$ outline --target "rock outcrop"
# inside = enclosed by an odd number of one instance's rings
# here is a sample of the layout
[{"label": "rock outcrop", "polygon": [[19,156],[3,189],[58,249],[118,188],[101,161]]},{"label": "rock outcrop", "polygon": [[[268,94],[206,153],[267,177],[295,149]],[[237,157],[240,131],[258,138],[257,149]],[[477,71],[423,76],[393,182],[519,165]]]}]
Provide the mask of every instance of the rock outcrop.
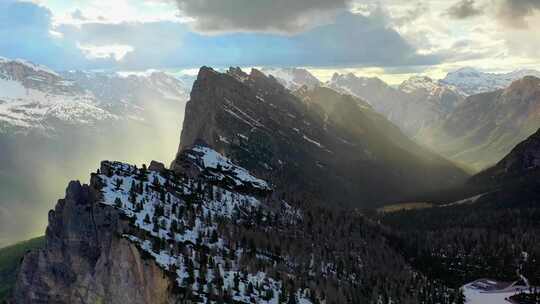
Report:
[{"label": "rock outcrop", "polygon": [[49,212],[49,223],[46,233],[46,249],[31,252],[26,255],[20,269],[12,303],[175,303],[177,296],[172,295],[173,283],[158,266],[155,262],[144,257],[135,244],[120,236],[133,230],[126,218],[117,210],[99,203],[103,199],[99,189],[102,185],[95,174],[90,185],[82,185],[78,182],[70,182],[66,192],[66,197],[58,202],[54,210]]},{"label": "rock outcrop", "polygon": [[[329,88],[315,87],[311,89],[307,87],[300,88],[295,94],[283,87],[275,78],[266,76],[254,68],[249,75],[236,67],[224,74],[203,66],[195,83],[188,103],[180,142],[179,153],[200,140],[259,176],[275,183],[280,190],[299,195],[309,195],[314,200],[328,204],[364,207],[376,206],[385,202],[402,200],[416,193],[433,191],[463,181],[465,174],[449,162],[417,145],[400,132],[398,128],[372,109],[367,103],[350,95],[341,94]],[[177,160],[172,165],[173,170],[178,169]]]}]

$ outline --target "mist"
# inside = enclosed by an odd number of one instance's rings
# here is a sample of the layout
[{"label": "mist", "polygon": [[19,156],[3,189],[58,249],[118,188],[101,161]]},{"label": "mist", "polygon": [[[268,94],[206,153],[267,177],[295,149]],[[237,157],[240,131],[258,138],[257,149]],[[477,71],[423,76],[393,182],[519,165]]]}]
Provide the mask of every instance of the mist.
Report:
[{"label": "mist", "polygon": [[175,155],[178,148],[184,112],[185,102],[157,101],[144,101],[144,121],[126,120],[116,121],[99,126],[89,126],[73,128],[66,127],[56,134],[49,136],[38,134],[16,135],[12,137],[0,136],[0,247],[45,234],[48,210],[53,209],[58,199],[63,198],[69,181],[78,179],[82,183],[88,183],[90,173],[98,170],[101,160],[114,160],[140,165],[155,159],[169,166]]}]

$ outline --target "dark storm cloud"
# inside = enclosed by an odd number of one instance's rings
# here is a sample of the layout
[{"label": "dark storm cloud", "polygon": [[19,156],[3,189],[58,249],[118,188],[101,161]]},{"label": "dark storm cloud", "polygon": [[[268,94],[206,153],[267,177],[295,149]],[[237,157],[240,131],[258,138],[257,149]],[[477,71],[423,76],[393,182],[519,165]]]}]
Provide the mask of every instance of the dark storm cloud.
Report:
[{"label": "dark storm cloud", "polygon": [[524,28],[528,27],[527,21],[524,19],[532,15],[536,12],[540,11],[540,0],[501,0],[501,4],[499,8],[498,15],[499,19],[506,24],[510,26],[520,28]]},{"label": "dark storm cloud", "polygon": [[194,0],[175,0],[181,13],[194,19],[194,29],[205,32],[233,32],[242,31],[296,33],[327,21],[338,13],[347,9],[351,0],[270,0]]},{"label": "dark storm cloud", "polygon": [[452,6],[447,9],[446,13],[450,18],[457,19],[466,19],[474,17],[482,14],[483,12],[481,8],[476,7],[474,0],[463,0],[456,3]]}]

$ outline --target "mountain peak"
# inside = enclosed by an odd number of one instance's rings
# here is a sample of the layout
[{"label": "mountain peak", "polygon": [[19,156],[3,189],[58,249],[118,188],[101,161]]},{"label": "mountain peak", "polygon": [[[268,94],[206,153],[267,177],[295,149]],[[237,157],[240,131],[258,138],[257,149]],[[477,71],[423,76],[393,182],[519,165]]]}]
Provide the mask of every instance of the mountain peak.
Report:
[{"label": "mountain peak", "polygon": [[[410,162],[434,178],[441,173],[434,167],[442,166],[442,172],[451,180],[458,180],[463,173],[430,153],[426,162],[417,157],[425,152],[400,133],[399,129],[383,118],[363,102],[348,95],[342,95],[331,89],[317,87],[296,92],[302,96],[296,96],[284,88],[271,77],[267,77],[255,70],[247,76],[236,69],[231,72],[241,77],[230,77],[219,73],[203,82],[198,80],[191,93],[191,98],[187,106],[177,158],[171,166],[175,171],[179,169],[177,165],[183,150],[201,138],[213,149],[227,156],[256,175],[273,182],[278,181],[279,188],[293,188],[302,193],[309,193],[318,199],[345,202],[356,201],[360,204],[388,199],[392,196],[404,195],[402,186],[397,190],[397,184],[385,183],[394,190],[383,194],[374,186],[359,187],[351,182],[366,174],[364,170],[350,170],[350,163],[362,163],[364,167],[387,167],[401,172],[405,172],[405,163]],[[411,187],[432,188],[433,184],[418,180],[415,173],[402,173],[411,177]],[[400,157],[407,160],[402,163],[387,155],[388,151],[399,151]],[[321,176],[325,176],[323,180],[332,190],[316,187],[321,181]],[[379,172],[369,174],[379,176]],[[329,170],[336,173],[328,175]]]},{"label": "mountain peak", "polygon": [[305,85],[310,88],[321,85],[321,81],[318,79],[306,69],[302,68],[295,68],[264,68],[260,71],[269,76],[275,79],[282,85],[286,88],[292,91],[296,90]]},{"label": "mountain peak", "polygon": [[198,74],[197,79],[203,79],[208,77],[217,73],[213,68],[206,66],[202,66],[199,70]]},{"label": "mountain peak", "polygon": [[482,93],[494,91],[507,88],[512,82],[520,79],[526,76],[533,76],[540,77],[540,72],[533,70],[520,70],[508,73],[503,73],[499,74],[482,72],[473,68],[463,68],[456,71],[448,73],[446,77],[440,81],[443,83],[453,85],[468,95],[472,95]]},{"label": "mountain peak", "polygon": [[400,90],[407,93],[412,93],[418,90],[432,91],[436,89],[438,86],[432,79],[426,76],[423,76],[419,75],[417,76],[413,76],[406,80],[399,86],[399,90]]}]

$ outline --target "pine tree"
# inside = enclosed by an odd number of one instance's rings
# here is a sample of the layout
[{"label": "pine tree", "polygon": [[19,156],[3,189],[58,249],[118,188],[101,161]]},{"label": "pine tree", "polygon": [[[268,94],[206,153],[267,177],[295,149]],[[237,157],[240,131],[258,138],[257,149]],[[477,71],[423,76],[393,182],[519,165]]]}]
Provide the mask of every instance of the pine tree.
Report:
[{"label": "pine tree", "polygon": [[145,224],[149,224],[151,223],[150,219],[149,214],[146,214],[143,221]]},{"label": "pine tree", "polygon": [[121,199],[118,197],[116,197],[114,203],[116,207],[120,208],[124,207],[123,206]]}]

